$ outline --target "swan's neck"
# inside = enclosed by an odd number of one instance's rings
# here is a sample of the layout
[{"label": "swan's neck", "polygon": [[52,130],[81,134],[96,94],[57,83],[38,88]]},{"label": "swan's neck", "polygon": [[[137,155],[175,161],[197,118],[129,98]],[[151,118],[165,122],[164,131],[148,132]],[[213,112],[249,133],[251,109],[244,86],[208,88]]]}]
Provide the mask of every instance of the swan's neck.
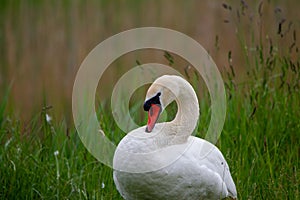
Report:
[{"label": "swan's neck", "polygon": [[192,133],[197,125],[199,114],[199,107],[198,100],[196,94],[193,89],[191,85],[186,85],[183,89],[182,87],[178,96],[175,101],[176,101],[178,109],[178,111],[174,120],[169,123],[168,125],[171,130],[166,134],[170,135],[173,135],[174,139],[174,143],[181,143],[185,142]]}]

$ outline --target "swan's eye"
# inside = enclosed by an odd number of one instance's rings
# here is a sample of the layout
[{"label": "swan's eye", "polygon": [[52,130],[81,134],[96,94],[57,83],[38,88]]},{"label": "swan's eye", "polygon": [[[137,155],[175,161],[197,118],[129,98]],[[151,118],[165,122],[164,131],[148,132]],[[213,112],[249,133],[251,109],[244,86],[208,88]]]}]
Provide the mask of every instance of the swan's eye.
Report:
[{"label": "swan's eye", "polygon": [[160,97],[161,93],[161,92],[158,93],[156,93],[158,94],[145,102],[143,107],[145,111],[149,111],[149,110],[151,106],[151,104],[156,104],[161,105],[159,95]]},{"label": "swan's eye", "polygon": [[145,102],[143,107],[145,111],[149,111],[149,110],[151,106],[152,105],[148,102],[150,101],[147,101]]}]

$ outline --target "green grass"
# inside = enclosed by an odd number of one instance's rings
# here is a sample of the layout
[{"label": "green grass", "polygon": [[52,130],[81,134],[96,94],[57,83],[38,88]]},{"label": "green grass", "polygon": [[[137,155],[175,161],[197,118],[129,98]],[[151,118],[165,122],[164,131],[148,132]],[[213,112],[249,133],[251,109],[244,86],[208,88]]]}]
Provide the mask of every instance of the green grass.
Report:
[{"label": "green grass", "polygon": [[[45,116],[43,113],[32,120],[31,124],[26,127],[20,127],[20,122],[8,119],[1,125],[1,148],[0,152],[1,170],[1,186],[0,195],[1,199],[24,199],[25,197],[29,199],[51,199],[55,198],[64,199],[91,199],[95,198],[100,199],[116,199],[119,195],[115,189],[111,175],[112,170],[96,161],[87,151],[83,146],[75,131],[70,129],[69,133],[64,123],[58,124],[50,124],[45,120]],[[55,155],[56,150],[59,154]]]},{"label": "green grass", "polygon": [[[112,175],[112,169],[100,163],[86,150],[77,134],[75,128],[69,129],[64,121],[56,122],[54,120],[48,121],[46,116],[51,112],[51,107],[45,106],[40,113],[36,114],[28,124],[22,124],[18,119],[10,119],[9,114],[7,115],[1,112],[2,123],[0,123],[0,140],[1,144],[0,153],[0,180],[1,184],[0,195],[0,199],[104,199],[122,199],[116,189],[113,182]],[[113,129],[114,125],[109,123],[110,119],[106,116],[101,116],[101,123],[103,128],[106,133]],[[7,97],[2,101],[2,111],[7,103]],[[120,135],[114,139],[119,141],[122,135],[120,132]]]},{"label": "green grass", "polygon": [[[293,72],[283,77],[274,78],[270,76],[260,81],[247,81],[243,84],[235,85],[230,78],[226,82],[226,87],[228,102],[227,117],[224,129],[217,145],[221,150],[226,158],[231,168],[233,178],[235,181],[240,199],[299,199],[300,171],[299,172],[300,111],[299,107],[300,103],[299,82],[296,78],[299,74],[299,67],[297,73]],[[87,151],[83,146],[74,128],[68,129],[64,122],[46,121],[46,113],[51,113],[51,110],[44,109],[32,119],[30,123],[25,125],[16,119],[9,118],[9,114],[1,112],[0,151],[0,179],[1,183],[0,194],[1,199],[21,199],[26,198],[31,199],[35,198],[51,199],[55,198],[64,199],[122,199],[115,188],[112,177],[112,170],[98,162]],[[108,123],[113,120],[111,116],[102,114],[101,123],[105,123],[105,132],[114,132],[116,141],[120,140],[122,132],[114,127],[114,123]],[[202,115],[199,130],[205,127],[209,118],[209,104],[206,97],[201,102]],[[289,66],[279,65],[287,68],[286,71],[290,71]],[[6,105],[5,98],[0,105]],[[296,87],[289,87],[292,83]],[[198,131],[203,134],[203,129]],[[55,155],[56,150],[60,153]]]}]

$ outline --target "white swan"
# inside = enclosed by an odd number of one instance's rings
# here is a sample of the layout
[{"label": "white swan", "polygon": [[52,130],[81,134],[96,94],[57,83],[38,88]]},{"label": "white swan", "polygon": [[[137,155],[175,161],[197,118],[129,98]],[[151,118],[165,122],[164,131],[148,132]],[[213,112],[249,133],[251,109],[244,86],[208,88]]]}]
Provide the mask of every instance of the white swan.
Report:
[{"label": "white swan", "polygon": [[[227,197],[237,198],[236,188],[230,173],[228,165],[221,152],[212,144],[204,140],[191,135],[197,124],[199,113],[199,107],[197,97],[191,85],[185,80],[179,76],[165,75],[155,80],[148,90],[144,106],[144,110],[148,111],[148,121],[147,126],[141,127],[130,132],[121,141],[116,149],[113,162],[114,170],[114,181],[118,190],[124,199],[130,200],[135,199],[186,199],[190,200],[197,199],[221,199]],[[155,124],[160,113],[166,106],[174,100],[176,101],[178,109],[177,115],[173,121]]]}]

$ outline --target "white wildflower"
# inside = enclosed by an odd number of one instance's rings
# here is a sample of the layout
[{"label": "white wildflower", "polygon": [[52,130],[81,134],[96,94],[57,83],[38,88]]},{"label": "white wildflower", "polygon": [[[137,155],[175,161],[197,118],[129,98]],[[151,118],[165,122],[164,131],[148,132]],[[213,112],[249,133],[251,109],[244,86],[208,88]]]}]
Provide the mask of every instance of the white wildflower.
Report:
[{"label": "white wildflower", "polygon": [[7,141],[6,142],[4,146],[5,149],[7,149],[7,148],[12,141],[13,139],[13,137],[12,137]]},{"label": "white wildflower", "polygon": [[58,156],[59,155],[59,151],[57,149],[54,153],[54,156]]},{"label": "white wildflower", "polygon": [[101,187],[102,189],[106,187],[105,186],[104,182],[102,182]]},{"label": "white wildflower", "polygon": [[17,153],[19,154],[23,151],[22,150],[19,146],[17,149]]},{"label": "white wildflower", "polygon": [[46,120],[49,124],[50,123],[52,119],[51,116],[49,116],[46,112]]}]

